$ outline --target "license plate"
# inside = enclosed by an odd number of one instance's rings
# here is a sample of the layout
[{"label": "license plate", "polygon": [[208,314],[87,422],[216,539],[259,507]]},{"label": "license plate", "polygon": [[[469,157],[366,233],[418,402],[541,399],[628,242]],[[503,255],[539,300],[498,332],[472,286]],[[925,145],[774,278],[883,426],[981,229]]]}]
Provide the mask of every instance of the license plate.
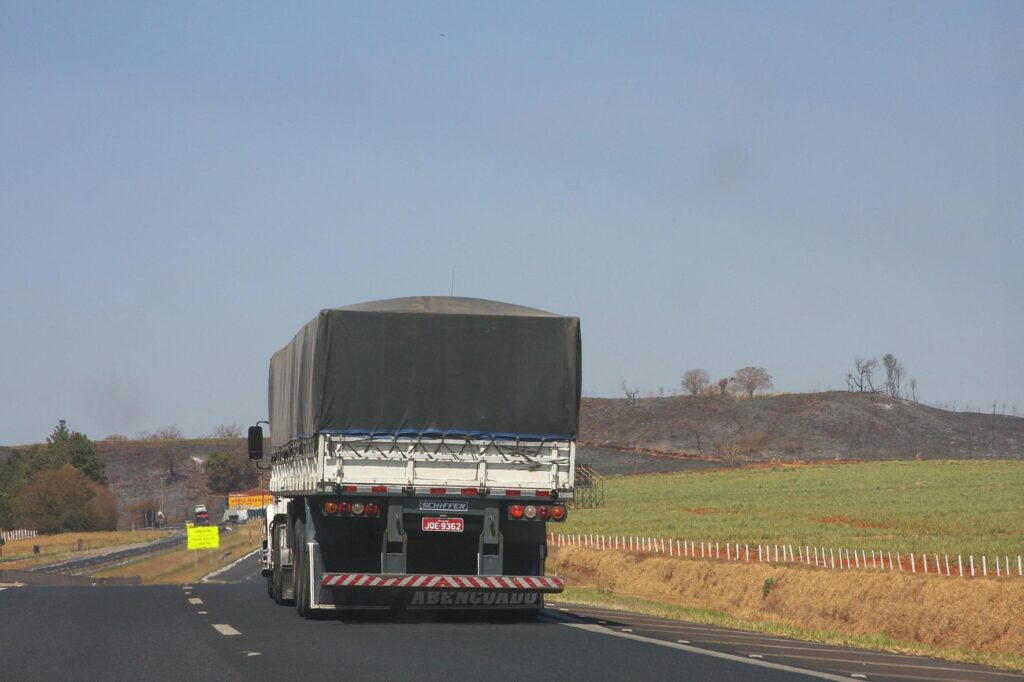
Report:
[{"label": "license plate", "polygon": [[429,532],[447,532],[460,533],[464,531],[464,519],[459,517],[451,518],[423,517],[421,521],[421,530]]}]

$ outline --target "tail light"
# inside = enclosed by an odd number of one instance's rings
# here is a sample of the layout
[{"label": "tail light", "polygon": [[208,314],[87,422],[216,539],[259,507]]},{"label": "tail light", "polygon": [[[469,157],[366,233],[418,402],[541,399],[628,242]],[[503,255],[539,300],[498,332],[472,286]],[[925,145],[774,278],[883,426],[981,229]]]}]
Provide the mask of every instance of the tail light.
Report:
[{"label": "tail light", "polygon": [[525,507],[524,516],[528,519],[534,519],[537,515],[537,508],[533,505],[529,505]]},{"label": "tail light", "polygon": [[351,513],[352,507],[351,503],[347,501],[342,501],[338,503],[338,513],[340,514],[347,515]]},{"label": "tail light", "polygon": [[509,514],[512,519],[521,519],[524,513],[524,509],[522,505],[516,504],[510,506],[509,510]]},{"label": "tail light", "polygon": [[368,516],[377,516],[379,512],[380,508],[379,504],[372,502],[370,502],[365,504],[365,514]]},{"label": "tail light", "polygon": [[354,502],[351,506],[351,513],[354,515],[361,515],[364,513],[365,507],[364,503],[360,502]]},{"label": "tail light", "polygon": [[328,515],[332,515],[338,512],[338,503],[333,500],[329,500],[323,503],[323,512]]},{"label": "tail light", "polygon": [[537,510],[537,515],[539,519],[543,520],[547,520],[551,515],[551,508],[547,506],[540,506]]},{"label": "tail light", "polygon": [[551,508],[551,518],[556,521],[563,521],[566,517],[566,508],[562,505],[556,505]]}]

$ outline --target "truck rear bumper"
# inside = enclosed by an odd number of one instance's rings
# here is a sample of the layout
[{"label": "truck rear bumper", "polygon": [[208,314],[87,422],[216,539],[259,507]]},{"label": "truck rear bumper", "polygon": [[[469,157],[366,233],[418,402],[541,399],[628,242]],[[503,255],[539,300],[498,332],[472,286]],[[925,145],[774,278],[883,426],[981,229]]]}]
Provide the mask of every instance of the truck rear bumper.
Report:
[{"label": "truck rear bumper", "polygon": [[415,590],[419,589],[440,590],[503,591],[525,591],[537,593],[561,593],[564,589],[564,580],[558,577],[536,576],[488,576],[452,575],[390,574],[340,573],[328,573],[322,575],[320,583],[323,588],[338,589]]}]

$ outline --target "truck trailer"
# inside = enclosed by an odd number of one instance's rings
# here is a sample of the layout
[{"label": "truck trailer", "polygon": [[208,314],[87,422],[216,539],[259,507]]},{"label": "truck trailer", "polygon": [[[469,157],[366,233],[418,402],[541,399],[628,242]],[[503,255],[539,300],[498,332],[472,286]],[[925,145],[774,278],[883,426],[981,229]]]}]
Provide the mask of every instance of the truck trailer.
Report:
[{"label": "truck trailer", "polygon": [[270,597],[278,603],[293,603],[301,617],[312,617],[327,611],[357,609],[496,609],[516,617],[533,618],[542,610],[544,595],[563,591],[563,579],[545,575],[547,524],[565,522],[572,497],[581,387],[580,320],[512,304],[457,297],[417,297],[379,301],[323,310],[271,358],[269,384],[270,451],[265,454],[261,424],[249,428],[249,458],[261,462],[269,455],[270,489],[276,498],[266,509],[264,550],[259,559]]}]

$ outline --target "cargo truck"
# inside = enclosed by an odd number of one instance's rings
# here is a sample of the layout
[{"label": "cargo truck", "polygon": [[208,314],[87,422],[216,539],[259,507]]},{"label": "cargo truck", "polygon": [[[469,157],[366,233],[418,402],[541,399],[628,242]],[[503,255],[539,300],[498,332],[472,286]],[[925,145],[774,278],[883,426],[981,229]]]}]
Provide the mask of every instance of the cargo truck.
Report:
[{"label": "cargo truck", "polygon": [[531,619],[541,611],[544,595],[563,591],[562,578],[545,575],[547,524],[565,521],[572,498],[581,386],[580,320],[507,303],[454,297],[417,297],[372,302],[323,310],[271,358],[269,381],[269,452],[265,453],[261,424],[248,429],[250,459],[270,462],[269,488],[276,498],[266,509],[264,550],[259,558],[269,594],[277,603],[293,603],[301,617],[347,609],[485,609]]}]

